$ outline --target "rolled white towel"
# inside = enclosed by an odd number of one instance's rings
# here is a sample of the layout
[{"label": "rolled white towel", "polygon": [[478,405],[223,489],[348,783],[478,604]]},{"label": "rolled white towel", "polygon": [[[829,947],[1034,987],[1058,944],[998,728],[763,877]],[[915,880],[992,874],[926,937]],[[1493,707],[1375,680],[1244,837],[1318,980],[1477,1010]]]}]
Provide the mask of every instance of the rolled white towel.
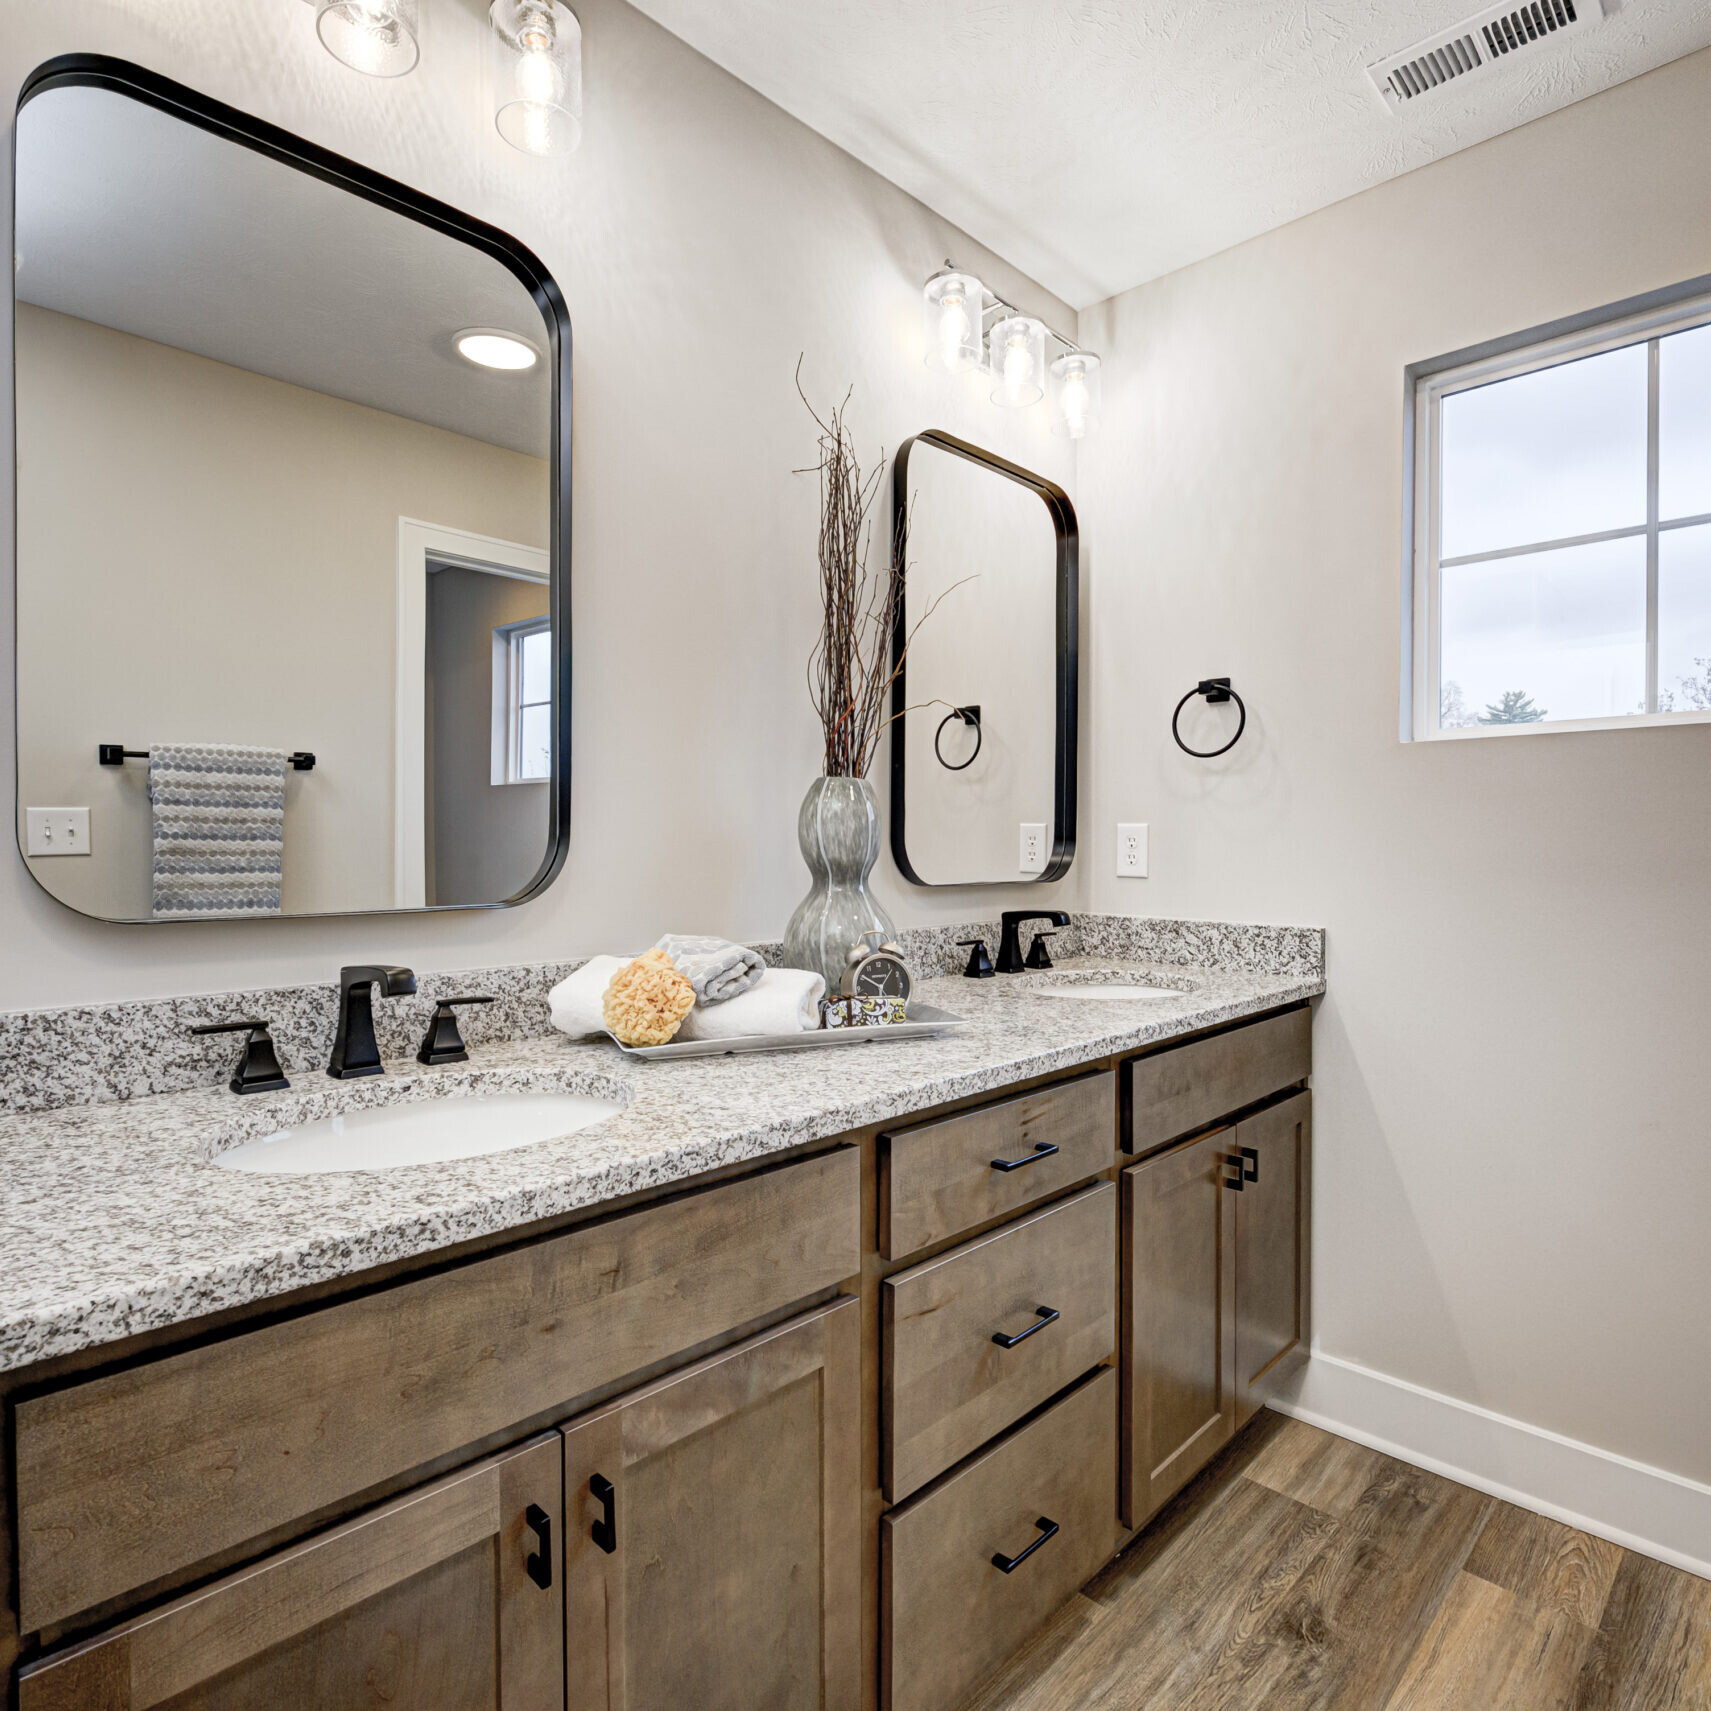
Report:
[{"label": "rolled white towel", "polygon": [[554,1027],[575,1039],[606,1032],[602,1004],[605,992],[614,975],[634,959],[620,956],[600,955],[591,958],[550,990],[548,996],[551,1022]]},{"label": "rolled white towel", "polygon": [[751,949],[717,937],[667,934],[657,941],[656,948],[663,950],[695,989],[697,1005],[713,1005],[725,1002],[751,989],[759,982],[767,967],[763,958]]},{"label": "rolled white towel", "polygon": [[751,1035],[776,1034],[817,1029],[820,1025],[819,1005],[826,988],[822,975],[801,969],[769,968],[751,989],[719,1004],[693,1006],[679,1029],[677,1039],[723,1039]]}]

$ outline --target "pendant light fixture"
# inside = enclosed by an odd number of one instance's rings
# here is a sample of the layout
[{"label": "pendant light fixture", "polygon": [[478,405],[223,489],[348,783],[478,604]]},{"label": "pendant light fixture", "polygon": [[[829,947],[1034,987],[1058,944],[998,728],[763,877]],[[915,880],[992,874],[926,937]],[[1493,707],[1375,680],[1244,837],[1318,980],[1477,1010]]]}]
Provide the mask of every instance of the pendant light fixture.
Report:
[{"label": "pendant light fixture", "polygon": [[502,137],[521,152],[542,156],[566,155],[576,150],[582,135],[581,27],[575,15],[559,0],[493,0],[490,7],[492,79],[496,106],[495,123]]},{"label": "pendant light fixture", "polygon": [[[988,376],[991,402],[1006,408],[1027,408],[1052,392],[1053,432],[1078,441],[1096,429],[1099,417],[1101,359],[985,287],[979,279],[947,260],[923,285],[923,320],[926,366],[946,372],[981,370]],[[1062,348],[1063,354],[1047,366],[1047,340]]]},{"label": "pendant light fixture", "polygon": [[367,75],[386,78],[402,76],[414,69],[419,59],[418,0],[316,0],[316,32],[325,49],[343,64]]}]

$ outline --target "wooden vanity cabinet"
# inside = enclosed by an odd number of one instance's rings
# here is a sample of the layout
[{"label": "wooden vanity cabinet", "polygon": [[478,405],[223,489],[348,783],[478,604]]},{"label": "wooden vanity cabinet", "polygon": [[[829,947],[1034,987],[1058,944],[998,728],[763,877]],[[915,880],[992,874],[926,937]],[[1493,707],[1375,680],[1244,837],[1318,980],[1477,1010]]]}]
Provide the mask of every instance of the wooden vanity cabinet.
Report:
[{"label": "wooden vanity cabinet", "polygon": [[272,1711],[283,1706],[323,1711],[364,1711],[383,1702],[422,1711],[548,1711],[563,1704],[563,1607],[559,1593],[561,1454],[557,1434],[546,1434],[375,1509],[29,1669],[19,1677],[18,1711]]},{"label": "wooden vanity cabinet", "polygon": [[1299,1091],[1241,1120],[1155,1155],[1123,1172],[1124,1378],[1122,1398],[1122,1515],[1125,1526],[1139,1527],[1212,1458],[1307,1353],[1309,1315],[1310,1095]]},{"label": "wooden vanity cabinet", "polygon": [[758,1711],[859,1711],[862,1687],[861,1411],[861,1303],[843,1298],[608,1404],[563,1428],[566,1505],[564,1598],[568,1711]]}]

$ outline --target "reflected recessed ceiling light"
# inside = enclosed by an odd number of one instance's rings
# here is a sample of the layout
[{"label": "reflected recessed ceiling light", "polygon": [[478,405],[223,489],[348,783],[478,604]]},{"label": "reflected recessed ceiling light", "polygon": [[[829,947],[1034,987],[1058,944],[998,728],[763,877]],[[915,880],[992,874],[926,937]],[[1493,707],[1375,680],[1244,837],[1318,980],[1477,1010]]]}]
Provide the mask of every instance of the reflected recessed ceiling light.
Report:
[{"label": "reflected recessed ceiling light", "polygon": [[533,345],[515,335],[491,329],[468,329],[456,335],[454,342],[458,353],[471,363],[490,369],[517,371],[532,368],[539,359],[539,353]]}]

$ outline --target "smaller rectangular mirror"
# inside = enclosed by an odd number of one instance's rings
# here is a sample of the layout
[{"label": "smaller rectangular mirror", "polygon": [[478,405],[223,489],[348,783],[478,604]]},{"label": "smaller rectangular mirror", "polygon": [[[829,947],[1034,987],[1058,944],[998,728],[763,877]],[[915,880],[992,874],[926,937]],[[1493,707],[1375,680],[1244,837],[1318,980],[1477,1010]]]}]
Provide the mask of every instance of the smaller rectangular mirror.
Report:
[{"label": "smaller rectangular mirror", "polygon": [[903,609],[895,643],[901,666],[893,690],[891,842],[898,868],[914,884],[931,886],[1031,882],[1061,878],[1074,859],[1078,661],[1078,536],[1073,506],[1060,486],[936,429],[907,440],[897,453],[893,473],[894,538],[905,563]]}]

